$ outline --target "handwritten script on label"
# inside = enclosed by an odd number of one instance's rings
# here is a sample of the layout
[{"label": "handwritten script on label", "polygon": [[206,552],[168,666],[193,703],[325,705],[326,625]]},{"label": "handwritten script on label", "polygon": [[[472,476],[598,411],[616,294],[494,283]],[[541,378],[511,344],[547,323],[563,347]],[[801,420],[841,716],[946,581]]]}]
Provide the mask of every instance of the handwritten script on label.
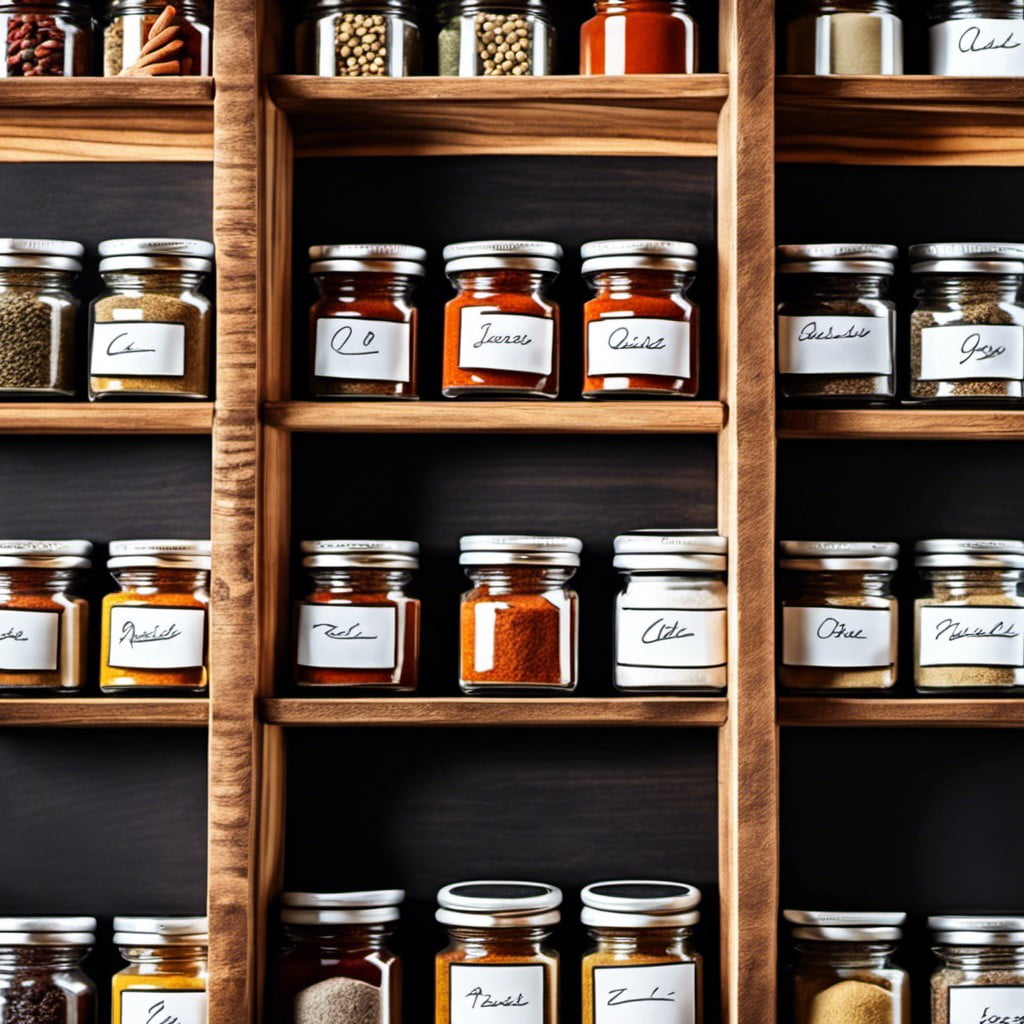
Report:
[{"label": "handwritten script on label", "polygon": [[695,633],[687,629],[677,621],[666,623],[664,619],[659,618],[649,625],[642,635],[641,642],[645,644],[659,643],[676,639],[683,639],[693,637]]},{"label": "handwritten script on label", "polygon": [[[142,353],[151,353],[157,351],[152,348],[143,348],[136,345],[129,337],[128,332],[123,332],[111,339],[106,348],[107,354],[111,356],[119,356]],[[127,337],[129,341],[124,341]]]},{"label": "handwritten script on label", "polygon": [[1017,49],[1021,44],[1015,40],[1014,32],[1010,31],[1001,43],[994,38],[982,40],[981,27],[973,26],[962,33],[958,41],[958,48],[961,53],[982,52],[997,49]]},{"label": "handwritten script on label", "polygon": [[28,642],[28,637],[23,630],[10,628],[0,635],[0,642],[8,640],[12,640],[18,642]]},{"label": "handwritten script on label", "polygon": [[663,1003],[673,1003],[677,1000],[674,992],[661,993],[660,988],[656,986],[649,995],[633,996],[628,988],[613,989],[606,1005],[611,1006],[619,1006],[628,1004],[658,1002]]},{"label": "handwritten script on label", "polygon": [[345,325],[337,330],[331,338],[330,345],[334,352],[343,356],[366,356],[379,355],[379,348],[372,348],[376,339],[374,330],[367,330],[359,336],[351,325]]},{"label": "handwritten script on label", "polygon": [[482,332],[479,338],[473,344],[473,349],[478,349],[486,345],[514,345],[525,346],[533,343],[534,339],[530,334],[493,334],[493,323],[484,323],[482,327]]},{"label": "handwritten script on label", "polygon": [[484,992],[479,986],[466,993],[466,998],[471,1000],[472,1008],[524,1007],[531,1004],[521,992],[515,995],[499,996]]},{"label": "handwritten script on label", "polygon": [[378,634],[361,633],[361,623],[356,622],[346,626],[340,626],[330,623],[315,623],[312,628],[322,630],[322,636],[332,640],[378,640]]},{"label": "handwritten script on label", "polygon": [[821,331],[816,321],[811,321],[800,329],[797,340],[801,342],[813,341],[861,339],[869,337],[872,333],[869,328],[852,326],[840,331],[834,331],[830,325]]},{"label": "handwritten script on label", "polygon": [[181,631],[174,622],[166,626],[159,625],[153,626],[148,629],[139,629],[133,621],[129,620],[123,624],[118,644],[128,643],[130,647],[141,644],[173,640],[181,635]]},{"label": "handwritten script on label", "polygon": [[938,623],[935,634],[936,639],[945,639],[953,641],[969,638],[1014,638],[1020,635],[1011,625],[1000,621],[989,627],[963,626],[960,622],[947,618]]}]

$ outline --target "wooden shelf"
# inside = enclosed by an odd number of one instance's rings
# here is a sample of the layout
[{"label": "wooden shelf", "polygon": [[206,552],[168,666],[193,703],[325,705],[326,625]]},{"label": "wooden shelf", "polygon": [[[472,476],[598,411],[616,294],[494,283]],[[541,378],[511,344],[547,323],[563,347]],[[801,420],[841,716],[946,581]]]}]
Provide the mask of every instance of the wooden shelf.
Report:
[{"label": "wooden shelf", "polygon": [[181,162],[213,160],[213,78],[127,79],[84,78],[40,79],[0,79],[0,126],[5,144],[0,150],[0,162],[54,161],[59,162],[96,161]]},{"label": "wooden shelf", "polygon": [[779,438],[792,438],[940,440],[1024,440],[1024,410],[993,410],[933,409],[866,409],[786,410],[779,413],[778,434]]},{"label": "wooden shelf", "polygon": [[209,434],[213,428],[214,403],[103,404],[99,403],[0,403],[0,434]]},{"label": "wooden shelf", "polygon": [[960,727],[1011,728],[1024,728],[1024,700],[1016,698],[912,698],[908,699],[805,697],[781,697],[779,703],[779,722],[784,726]]},{"label": "wooden shelf", "polygon": [[56,727],[191,727],[204,726],[208,723],[210,706],[207,699],[135,698],[68,698],[20,698],[0,699],[0,728],[12,726]]},{"label": "wooden shelf", "polygon": [[526,78],[471,78],[338,79],[309,76],[275,76],[270,79],[270,95],[292,121],[298,155],[445,155],[474,153],[653,156],[715,156],[718,114],[728,96],[728,75],[708,75],[558,76]]},{"label": "wooden shelf", "polygon": [[782,76],[777,79],[777,151],[779,160],[796,162],[967,165],[1024,165],[1024,78],[965,78],[920,76]]},{"label": "wooden shelf", "polygon": [[287,726],[521,726],[721,726],[726,722],[728,702],[723,698],[581,698],[577,697],[501,698],[414,698],[393,697],[378,699],[329,699],[275,698],[262,700],[263,719],[267,724]]},{"label": "wooden shelf", "polygon": [[715,434],[723,429],[726,411],[722,403],[672,401],[590,403],[576,402],[464,402],[452,400],[440,402],[272,402],[265,405],[265,421],[273,427],[298,432],[449,433],[665,434]]}]

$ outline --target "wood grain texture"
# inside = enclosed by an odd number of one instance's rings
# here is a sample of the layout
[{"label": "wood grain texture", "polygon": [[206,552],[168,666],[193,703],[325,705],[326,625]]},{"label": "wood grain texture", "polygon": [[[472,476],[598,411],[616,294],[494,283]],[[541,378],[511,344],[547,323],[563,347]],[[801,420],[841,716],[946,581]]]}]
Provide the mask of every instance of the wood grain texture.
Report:
[{"label": "wood grain texture", "polygon": [[17,726],[54,727],[58,726],[81,727],[183,727],[206,726],[209,716],[209,701],[202,699],[171,699],[149,698],[127,699],[105,698],[20,698],[0,699],[0,727]]},{"label": "wood grain texture", "polygon": [[52,404],[16,402],[0,404],[0,434],[171,434],[209,434],[213,428],[214,403],[105,404],[99,403],[82,403]]},{"label": "wood grain texture", "polygon": [[778,433],[779,438],[821,438],[875,440],[1024,440],[1024,410],[916,409],[815,409],[811,410],[784,410],[779,414]]},{"label": "wood grain texture", "polygon": [[779,704],[779,719],[782,726],[837,726],[978,728],[1024,728],[1024,701],[1013,698],[925,698],[893,699],[810,697],[781,697]]}]

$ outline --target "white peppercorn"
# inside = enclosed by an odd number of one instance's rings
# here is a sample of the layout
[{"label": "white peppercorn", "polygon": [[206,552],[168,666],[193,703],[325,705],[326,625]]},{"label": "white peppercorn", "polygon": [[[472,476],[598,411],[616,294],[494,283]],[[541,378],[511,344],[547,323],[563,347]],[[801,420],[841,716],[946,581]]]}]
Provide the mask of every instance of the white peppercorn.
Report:
[{"label": "white peppercorn", "polygon": [[[545,0],[506,0],[494,3],[478,0],[442,3],[439,12],[442,26],[439,38],[439,68],[441,76],[490,77],[545,75],[553,73],[554,31]],[[472,46],[462,45],[467,36],[473,39]]]}]

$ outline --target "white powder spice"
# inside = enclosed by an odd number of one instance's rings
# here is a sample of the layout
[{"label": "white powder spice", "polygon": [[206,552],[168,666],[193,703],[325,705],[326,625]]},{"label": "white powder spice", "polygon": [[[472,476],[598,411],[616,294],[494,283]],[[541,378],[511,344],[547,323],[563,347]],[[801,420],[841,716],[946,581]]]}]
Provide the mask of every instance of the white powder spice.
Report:
[{"label": "white powder spice", "polygon": [[381,988],[359,980],[339,977],[320,982],[302,991],[295,997],[295,1024],[383,1024]]}]

